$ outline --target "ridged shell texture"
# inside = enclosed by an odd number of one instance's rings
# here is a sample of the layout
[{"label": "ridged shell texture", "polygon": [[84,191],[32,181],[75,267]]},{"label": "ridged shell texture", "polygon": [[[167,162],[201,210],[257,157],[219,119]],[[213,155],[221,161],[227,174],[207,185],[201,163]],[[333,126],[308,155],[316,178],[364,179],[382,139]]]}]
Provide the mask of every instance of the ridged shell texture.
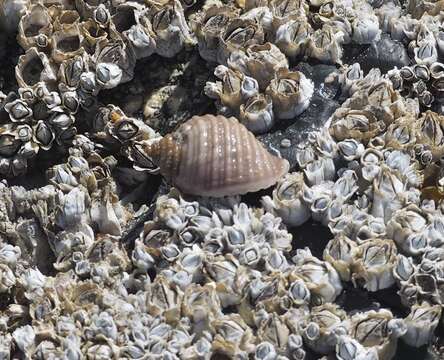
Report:
[{"label": "ridged shell texture", "polygon": [[174,185],[189,194],[218,197],[257,191],[271,186],[290,170],[288,161],[272,155],[264,147],[246,127],[233,117],[227,118],[221,116],[205,115],[203,116],[195,116],[182,125],[173,133],[166,136],[146,151],[158,163],[161,173]]}]

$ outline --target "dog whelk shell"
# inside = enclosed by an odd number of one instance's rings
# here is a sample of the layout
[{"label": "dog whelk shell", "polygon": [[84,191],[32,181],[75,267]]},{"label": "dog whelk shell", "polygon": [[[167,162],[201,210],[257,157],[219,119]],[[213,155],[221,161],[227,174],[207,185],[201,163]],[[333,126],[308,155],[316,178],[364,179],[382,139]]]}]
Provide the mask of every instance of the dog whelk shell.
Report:
[{"label": "dog whelk shell", "polygon": [[257,191],[271,186],[289,170],[289,161],[271,155],[249,131],[233,117],[227,118],[221,116],[205,115],[203,116],[195,116],[179,127],[177,131],[150,145],[145,148],[146,152],[159,167],[162,175],[186,193],[207,196],[219,197]]}]

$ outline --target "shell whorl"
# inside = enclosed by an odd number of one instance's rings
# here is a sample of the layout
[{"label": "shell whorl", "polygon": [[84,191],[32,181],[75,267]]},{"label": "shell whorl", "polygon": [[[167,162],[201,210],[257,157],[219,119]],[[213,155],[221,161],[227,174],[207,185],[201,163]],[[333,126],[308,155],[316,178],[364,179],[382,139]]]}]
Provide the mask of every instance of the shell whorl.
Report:
[{"label": "shell whorl", "polygon": [[271,186],[281,177],[288,172],[289,166],[288,162],[269,153],[250,131],[233,117],[227,118],[221,116],[205,115],[203,116],[195,116],[182,125],[173,133],[166,136],[158,142],[153,144],[147,153],[160,168],[160,172],[173,184],[185,192],[191,194],[217,197],[221,196],[241,194],[257,191]]}]

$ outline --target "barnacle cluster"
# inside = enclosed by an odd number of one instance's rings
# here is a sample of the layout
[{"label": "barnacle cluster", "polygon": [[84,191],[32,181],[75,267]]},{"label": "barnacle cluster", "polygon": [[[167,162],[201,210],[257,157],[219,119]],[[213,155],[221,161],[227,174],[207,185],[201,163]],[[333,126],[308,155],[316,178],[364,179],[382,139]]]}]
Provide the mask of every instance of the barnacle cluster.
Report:
[{"label": "barnacle cluster", "polygon": [[[444,249],[444,55],[443,4],[439,1],[337,0],[0,0],[0,359],[305,360],[386,360],[401,358],[400,347],[429,360],[443,359]],[[321,116],[320,128],[307,122]],[[323,229],[324,239],[315,231],[306,235],[308,229]]]}]

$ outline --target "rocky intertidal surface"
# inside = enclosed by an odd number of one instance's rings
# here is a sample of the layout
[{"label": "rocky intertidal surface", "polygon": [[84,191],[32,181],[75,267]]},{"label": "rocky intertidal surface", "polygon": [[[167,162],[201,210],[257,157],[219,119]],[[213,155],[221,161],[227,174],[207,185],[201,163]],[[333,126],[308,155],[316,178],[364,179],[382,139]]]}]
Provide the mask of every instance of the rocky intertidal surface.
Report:
[{"label": "rocky intertidal surface", "polygon": [[439,360],[444,358],[444,33],[444,3],[413,0],[0,0],[0,359],[78,360],[133,359],[160,360],[367,360],[416,359]]}]

